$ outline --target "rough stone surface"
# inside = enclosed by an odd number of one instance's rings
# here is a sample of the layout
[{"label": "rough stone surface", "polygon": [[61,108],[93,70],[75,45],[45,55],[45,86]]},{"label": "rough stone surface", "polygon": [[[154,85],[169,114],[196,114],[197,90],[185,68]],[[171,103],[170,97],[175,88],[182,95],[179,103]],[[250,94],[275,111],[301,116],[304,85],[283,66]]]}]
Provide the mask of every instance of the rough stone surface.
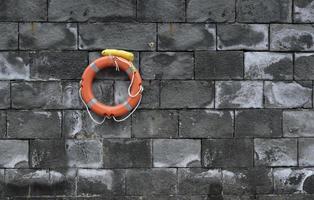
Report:
[{"label": "rough stone surface", "polygon": [[280,51],[310,51],[314,50],[314,28],[312,25],[290,24],[272,24],[274,25],[270,25],[270,48],[271,50]]},{"label": "rough stone surface", "polygon": [[83,22],[88,21],[92,22],[101,21],[109,21],[113,19],[121,21],[129,21],[135,19],[136,15],[136,0],[124,0],[117,2],[113,0],[103,0],[99,1],[85,0],[71,0],[67,1],[57,0],[50,0],[48,5],[48,16],[50,21],[76,21]]},{"label": "rough stone surface", "polygon": [[282,119],[282,111],[274,109],[270,109],[252,110],[246,109],[244,110],[239,110],[235,112],[235,136],[238,137],[282,137],[282,127],[281,123]]},{"label": "rough stone surface", "polygon": [[202,154],[203,166],[206,167],[249,167],[253,165],[253,141],[250,139],[209,139],[207,140],[202,140]]},{"label": "rough stone surface", "polygon": [[172,24],[162,24],[158,25],[158,49],[161,50],[213,50],[216,48],[215,41],[216,34],[215,31],[215,26],[208,24],[196,24],[178,23],[174,23],[176,24],[170,23]]},{"label": "rough stone surface", "polygon": [[29,166],[28,163],[28,152],[29,148],[28,141],[14,140],[0,140],[0,167],[3,168],[26,168]]},{"label": "rough stone surface", "polygon": [[299,139],[299,165],[302,166],[313,166],[314,164],[314,139],[312,138],[303,138]]},{"label": "rough stone surface", "polygon": [[[156,47],[156,40],[155,33],[156,29],[155,24],[149,23],[112,23],[107,23],[103,24],[83,24],[79,25],[79,49],[103,49],[104,47],[109,48],[123,49],[138,50],[154,50]],[[106,37],[99,37],[99,35],[106,35]],[[93,30],[92,32],[89,30]]]},{"label": "rough stone surface", "polygon": [[245,55],[245,79],[260,79],[283,80],[292,80],[293,76],[293,61],[292,54],[279,53],[261,52],[246,52]]},{"label": "rough stone surface", "polygon": [[0,55],[0,64],[1,70],[0,79],[3,80],[10,80],[15,79],[13,80],[20,79],[24,80],[30,78],[30,57],[28,53],[18,52],[20,53],[12,52],[1,52]]},{"label": "rough stone surface", "polygon": [[[162,139],[157,139],[153,141],[153,163],[154,167],[199,167],[200,165],[201,157],[200,140],[177,139],[176,140]],[[167,155],[166,157],[163,155]]]},{"label": "rough stone surface", "polygon": [[312,53],[299,53],[295,54],[295,72],[294,76],[296,80],[313,80],[314,78],[314,69],[312,64],[314,61],[314,54]]},{"label": "rough stone surface", "polygon": [[143,110],[136,112],[132,117],[132,131],[133,135],[137,138],[172,138],[177,137],[178,133],[178,115],[175,111],[159,110]]},{"label": "rough stone surface", "polygon": [[137,3],[137,7],[138,11],[137,16],[138,20],[142,21],[155,22],[183,22],[185,18],[185,2],[181,0],[161,0],[157,1],[153,0],[139,0]]},{"label": "rough stone surface", "polygon": [[264,85],[265,107],[270,108],[295,108],[302,107],[306,108],[311,107],[312,103],[312,86],[311,82],[275,82],[265,81]]},{"label": "rough stone surface", "polygon": [[225,111],[203,110],[192,110],[190,111],[181,111],[179,116],[180,120],[179,125],[179,133],[180,137],[187,138],[233,138],[233,125],[234,115],[232,111]]},{"label": "rough stone surface", "polygon": [[222,24],[217,26],[217,48],[220,50],[238,50],[242,49],[253,50],[251,49],[258,50],[268,50],[268,26],[261,24]]},{"label": "rough stone surface", "polygon": [[144,79],[192,79],[194,76],[194,63],[193,54],[184,52],[164,52],[160,53],[154,52],[142,52],[141,55],[141,74]]},{"label": "rough stone surface", "polygon": [[239,51],[201,51],[197,51],[195,57],[195,78],[198,79],[239,79],[243,78],[243,53]]},{"label": "rough stone surface", "polygon": [[[160,99],[161,107],[168,108],[213,108],[214,94],[214,86],[212,82],[204,81],[164,81],[161,85]],[[173,94],[177,94],[174,98]]]},{"label": "rough stone surface", "polygon": [[6,135],[7,129],[6,124],[7,116],[6,112],[2,111],[0,111],[0,138],[4,138]]},{"label": "rough stone surface", "polygon": [[62,119],[61,116],[61,112],[39,111],[9,111],[7,118],[7,128],[8,126],[7,134],[9,138],[40,138],[44,139],[59,138],[61,137],[61,123]]},{"label": "rough stone surface", "polygon": [[[0,37],[0,50],[16,50],[18,47],[18,24],[16,23],[0,23],[0,30],[1,28]],[[0,17],[1,19],[1,15],[0,13]]]},{"label": "rough stone surface", "polygon": [[215,107],[218,108],[263,108],[263,83],[258,81],[216,81],[215,88]]},{"label": "rough stone surface", "polygon": [[279,22],[291,22],[292,4],[292,0],[267,0],[263,1],[245,0],[240,0],[238,1],[237,2],[237,21],[242,22],[266,23]]},{"label": "rough stone surface", "polygon": [[314,22],[314,12],[313,8],[314,6],[314,2],[311,0],[295,0],[294,3],[294,22],[309,23],[310,23]]},{"label": "rough stone surface", "polygon": [[[62,104],[63,108],[74,109],[78,109],[83,108],[83,104],[81,100],[79,95],[79,91],[80,85],[78,81],[63,81],[62,83],[61,81],[62,87]],[[110,87],[108,87],[109,93],[113,91],[111,90],[110,92]],[[96,81],[95,85],[95,87],[97,83]],[[106,96],[105,94],[104,97]],[[107,98],[106,99],[107,101]],[[110,100],[109,101],[110,103]]]},{"label": "rough stone surface", "polygon": [[42,50],[46,49],[65,50],[77,49],[77,26],[74,24],[49,23],[48,23],[24,23],[20,25],[19,32],[20,36],[19,45],[21,49],[26,50],[32,50],[37,49]]},{"label": "rough stone surface", "polygon": [[0,109],[5,109],[10,107],[11,96],[10,83],[9,81],[0,81],[0,97],[1,95],[0,102]]},{"label": "rough stone surface", "polygon": [[314,126],[314,111],[305,110],[303,111],[284,111],[283,114],[283,133],[285,137],[312,137],[314,134],[312,130],[313,130]]},{"label": "rough stone surface", "polygon": [[296,166],[297,164],[297,141],[294,139],[290,139],[284,138],[286,139],[255,139],[254,142],[254,147],[255,164],[258,166]]}]

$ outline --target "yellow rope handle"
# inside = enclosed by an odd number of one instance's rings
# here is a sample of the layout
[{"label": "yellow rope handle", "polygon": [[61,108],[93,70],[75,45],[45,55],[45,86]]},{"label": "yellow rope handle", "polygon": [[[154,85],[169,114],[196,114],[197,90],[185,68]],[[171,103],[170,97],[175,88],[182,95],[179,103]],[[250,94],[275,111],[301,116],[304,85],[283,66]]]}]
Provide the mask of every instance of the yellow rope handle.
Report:
[{"label": "yellow rope handle", "polygon": [[125,59],[131,61],[129,62],[133,62],[134,58],[134,54],[130,52],[122,50],[112,49],[106,49],[101,52],[101,54],[104,56],[116,56],[121,57]]}]

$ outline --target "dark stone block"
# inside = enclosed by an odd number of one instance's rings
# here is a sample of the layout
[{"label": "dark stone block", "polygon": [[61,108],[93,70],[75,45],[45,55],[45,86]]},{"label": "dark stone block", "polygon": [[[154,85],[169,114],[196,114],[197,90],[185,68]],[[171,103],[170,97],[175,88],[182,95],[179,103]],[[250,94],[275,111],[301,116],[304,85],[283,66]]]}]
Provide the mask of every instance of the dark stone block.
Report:
[{"label": "dark stone block", "polygon": [[0,109],[5,109],[10,107],[10,103],[11,99],[10,101],[11,96],[10,83],[9,81],[0,81],[0,97],[1,95],[0,102]]},{"label": "dark stone block", "polygon": [[296,80],[313,80],[314,78],[314,70],[313,66],[314,60],[314,54],[312,53],[299,53],[295,54],[295,67],[294,76]]},{"label": "dark stone block", "polygon": [[28,141],[22,140],[0,140],[0,168],[27,168],[29,165],[29,154],[28,156],[29,146]]},{"label": "dark stone block", "polygon": [[[18,49],[18,24],[16,23],[0,23],[0,30],[1,28],[0,37],[0,50],[14,50]],[[1,18],[1,13],[3,12],[0,12],[0,20]]]},{"label": "dark stone block", "polygon": [[30,66],[31,62],[30,55],[29,53],[21,52],[0,52],[0,58],[1,68],[0,79],[3,80],[10,80],[14,79],[15,80],[20,79],[24,80],[30,78]]}]

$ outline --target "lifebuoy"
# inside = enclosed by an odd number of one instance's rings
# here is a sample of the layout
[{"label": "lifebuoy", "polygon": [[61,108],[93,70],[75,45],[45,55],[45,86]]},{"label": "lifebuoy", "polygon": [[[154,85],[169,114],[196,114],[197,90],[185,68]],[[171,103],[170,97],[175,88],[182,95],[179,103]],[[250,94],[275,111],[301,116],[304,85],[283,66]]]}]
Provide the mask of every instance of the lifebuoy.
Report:
[{"label": "lifebuoy", "polygon": [[[118,117],[125,116],[138,106],[142,97],[142,93],[143,89],[142,84],[142,79],[139,72],[133,64],[133,54],[129,52],[118,50],[107,49],[102,52],[103,57],[97,59],[88,65],[83,74],[82,79],[80,85],[80,95],[86,106],[99,116],[108,117]],[[97,100],[93,94],[92,85],[97,72],[103,69],[109,68],[110,67],[115,67],[127,73],[128,76],[131,81],[129,89],[128,88],[129,95],[127,99],[124,103],[113,106],[109,106],[102,103]]]}]

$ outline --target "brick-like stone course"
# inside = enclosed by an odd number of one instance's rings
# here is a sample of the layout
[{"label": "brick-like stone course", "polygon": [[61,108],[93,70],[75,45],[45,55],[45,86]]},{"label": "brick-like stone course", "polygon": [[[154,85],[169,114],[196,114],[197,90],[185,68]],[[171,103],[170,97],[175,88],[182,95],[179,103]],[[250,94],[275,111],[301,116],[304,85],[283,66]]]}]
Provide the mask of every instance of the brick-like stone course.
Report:
[{"label": "brick-like stone course", "polygon": [[[314,54],[314,0],[97,0],[0,0],[0,199],[7,199],[125,200],[314,200],[314,112],[313,108]],[[132,116],[123,122],[117,123],[110,118],[100,125],[92,121],[79,96],[81,76],[88,64],[101,56],[101,50],[107,48],[122,49],[134,53],[134,64],[141,74],[144,88],[142,102]],[[97,100],[110,105],[123,103],[128,96],[129,76],[113,67],[97,74],[92,88]],[[95,119],[99,121],[103,118],[92,113]]]}]

